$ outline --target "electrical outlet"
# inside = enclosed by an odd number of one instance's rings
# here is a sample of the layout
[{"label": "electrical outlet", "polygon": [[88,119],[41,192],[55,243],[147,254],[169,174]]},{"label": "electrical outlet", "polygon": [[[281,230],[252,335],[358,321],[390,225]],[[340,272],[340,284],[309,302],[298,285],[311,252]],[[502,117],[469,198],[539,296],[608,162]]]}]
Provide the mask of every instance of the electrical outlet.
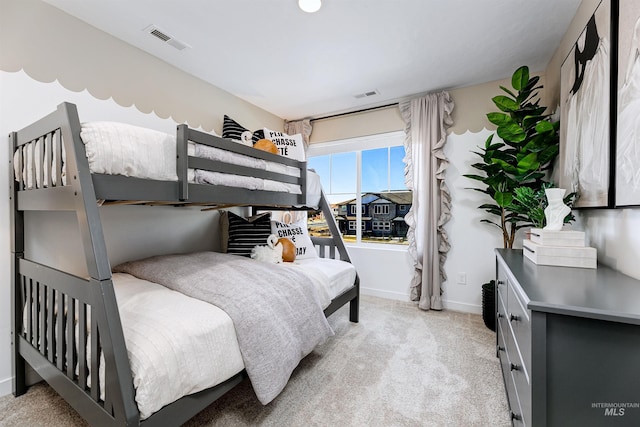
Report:
[{"label": "electrical outlet", "polygon": [[464,272],[458,272],[457,283],[461,285],[466,285],[466,273]]}]

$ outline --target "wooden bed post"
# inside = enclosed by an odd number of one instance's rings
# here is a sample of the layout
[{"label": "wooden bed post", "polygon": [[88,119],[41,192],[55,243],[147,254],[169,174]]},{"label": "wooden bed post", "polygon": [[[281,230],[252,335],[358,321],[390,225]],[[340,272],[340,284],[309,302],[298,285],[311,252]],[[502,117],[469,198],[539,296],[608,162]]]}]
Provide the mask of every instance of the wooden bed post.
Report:
[{"label": "wooden bed post", "polygon": [[133,381],[113,285],[110,266],[95,192],[84,145],[80,137],[81,128],[76,106],[68,102],[58,105],[58,112],[67,119],[61,121],[62,140],[66,149],[66,164],[67,182],[74,190],[76,213],[80,232],[82,239],[93,298],[93,313],[97,318],[100,338],[107,366],[111,366],[116,375],[107,375],[105,381],[106,390],[113,390],[109,394],[113,400],[110,401],[117,421],[128,424],[132,422],[138,425],[139,415],[134,398]]},{"label": "wooden bed post", "polygon": [[16,210],[16,183],[14,179],[14,172],[13,157],[15,149],[17,136],[16,132],[12,132],[9,136],[9,179],[10,187],[9,191],[10,205],[10,228],[11,236],[10,240],[12,256],[11,269],[11,293],[12,303],[11,307],[12,323],[11,333],[12,351],[12,372],[13,376],[12,385],[12,392],[16,397],[26,393],[26,366],[24,358],[20,355],[19,346],[19,336],[22,328],[21,283],[19,274],[18,263],[24,256],[24,212]]},{"label": "wooden bed post", "polygon": [[183,124],[177,126],[176,143],[176,170],[178,178],[178,199],[182,201],[188,200],[189,196],[188,189],[189,189],[188,176],[188,135],[189,129],[187,125]]},{"label": "wooden bed post", "polygon": [[61,127],[62,139],[66,149],[66,164],[67,184],[73,188],[75,197],[76,212],[83,243],[89,276],[97,280],[111,279],[111,271],[108,259],[100,217],[94,189],[84,145],[80,137],[81,129],[76,106],[69,103],[63,103],[58,106],[58,111],[69,119],[64,121]]}]

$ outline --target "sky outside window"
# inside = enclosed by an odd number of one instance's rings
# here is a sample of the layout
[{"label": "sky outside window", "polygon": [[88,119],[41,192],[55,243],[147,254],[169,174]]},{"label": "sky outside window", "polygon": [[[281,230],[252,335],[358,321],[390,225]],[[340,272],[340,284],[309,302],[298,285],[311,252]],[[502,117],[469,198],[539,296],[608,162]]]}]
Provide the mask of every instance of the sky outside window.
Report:
[{"label": "sky outside window", "polygon": [[[407,189],[404,183],[404,165],[403,160],[405,153],[403,145],[362,151],[362,192],[381,192]],[[320,175],[322,187],[327,195],[332,195],[330,203],[340,202],[354,197],[357,182],[356,159],[356,152],[346,152],[308,158],[308,165]]]},{"label": "sky outside window", "polygon": [[355,193],[357,182],[356,157],[356,152],[349,152],[347,153],[332,154],[331,165],[331,193],[336,194]]}]

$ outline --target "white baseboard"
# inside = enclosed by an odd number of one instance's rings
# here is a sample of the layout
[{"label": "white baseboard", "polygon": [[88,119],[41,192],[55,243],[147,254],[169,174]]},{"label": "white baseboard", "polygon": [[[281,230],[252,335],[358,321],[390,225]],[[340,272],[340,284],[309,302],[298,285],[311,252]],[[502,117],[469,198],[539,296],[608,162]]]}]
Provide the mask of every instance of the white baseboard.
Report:
[{"label": "white baseboard", "polygon": [[[27,386],[30,386],[43,381],[36,371],[32,369],[28,364],[26,367],[26,377],[25,379]],[[10,377],[0,381],[0,397],[8,395],[13,392],[13,377]]]},{"label": "white baseboard", "polygon": [[443,300],[443,304],[445,308],[449,310],[462,312],[476,314],[482,314],[482,307],[479,305],[472,304],[453,301],[447,300]]},{"label": "white baseboard", "polygon": [[8,395],[12,393],[12,382],[13,378],[9,377],[0,381],[0,397]]},{"label": "white baseboard", "polygon": [[[406,294],[372,288],[361,287],[360,291],[362,295],[367,295],[399,301],[410,302],[410,296]],[[477,314],[482,314],[482,307],[478,305],[460,302],[443,299],[443,304],[445,308],[454,311]]]},{"label": "white baseboard", "polygon": [[383,290],[363,287],[361,285],[360,290],[361,295],[368,295],[383,298],[408,302],[411,300],[408,294],[404,294],[402,293]]}]

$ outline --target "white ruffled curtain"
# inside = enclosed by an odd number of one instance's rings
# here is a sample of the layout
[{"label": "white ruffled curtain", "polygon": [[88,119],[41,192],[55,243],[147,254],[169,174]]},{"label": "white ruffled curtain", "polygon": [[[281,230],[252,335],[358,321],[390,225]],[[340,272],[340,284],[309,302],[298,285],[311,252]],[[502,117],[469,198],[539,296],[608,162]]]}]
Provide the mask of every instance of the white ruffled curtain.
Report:
[{"label": "white ruffled curtain", "polygon": [[305,146],[305,152],[307,148],[308,149],[310,141],[310,136],[312,132],[312,125],[309,119],[302,119],[304,120],[292,121],[284,121],[284,132],[289,135],[300,134],[302,135]]},{"label": "white ruffled curtain", "polygon": [[450,247],[444,225],[450,219],[451,197],[444,180],[444,173],[449,163],[443,152],[447,136],[446,130],[452,123],[451,114],[454,104],[449,94],[444,91],[405,101],[400,103],[401,114],[406,126],[405,153],[405,182],[413,195],[412,207],[404,219],[410,227],[408,232],[409,252],[414,261],[414,274],[411,284],[411,301],[418,301],[419,308],[426,310],[442,310],[441,285],[446,279],[444,268],[447,253]]}]

